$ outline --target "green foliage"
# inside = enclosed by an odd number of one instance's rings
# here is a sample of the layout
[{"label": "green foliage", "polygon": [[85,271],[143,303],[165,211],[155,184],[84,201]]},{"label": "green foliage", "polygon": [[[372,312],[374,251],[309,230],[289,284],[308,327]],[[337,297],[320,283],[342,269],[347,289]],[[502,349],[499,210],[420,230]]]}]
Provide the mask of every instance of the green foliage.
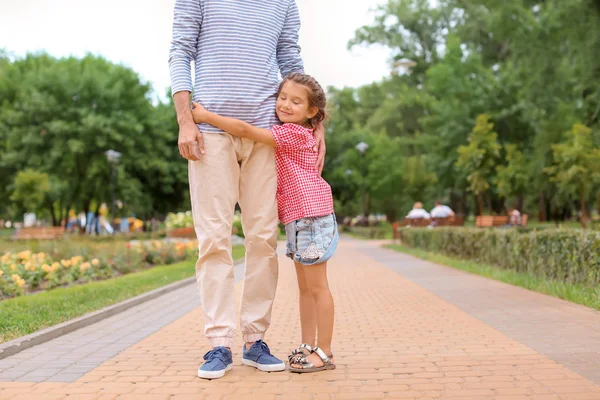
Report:
[{"label": "green foliage", "polygon": [[585,216],[585,202],[586,196],[589,191],[596,183],[600,182],[600,147],[594,145],[591,129],[581,124],[575,124],[571,130],[565,136],[565,140],[561,143],[553,145],[554,165],[546,169],[552,180],[557,183],[559,193],[568,198],[572,197],[579,196],[581,203],[581,212]]},{"label": "green foliage", "polygon": [[505,159],[506,165],[500,165],[496,167],[497,175],[495,180],[499,194],[506,198],[520,195],[526,191],[529,181],[527,172],[528,168],[525,157],[522,152],[519,151],[516,144],[508,144],[504,146],[506,154]]},{"label": "green foliage", "polygon": [[[372,23],[357,29],[348,47],[367,45],[383,46],[391,50],[390,76],[359,88],[328,88],[328,99],[331,116],[327,128],[327,153],[324,176],[332,186],[338,214],[354,216],[364,211],[386,214],[390,220],[399,218],[416,201],[423,201],[428,209],[436,199],[447,199],[454,210],[468,214],[476,206],[481,212],[485,204],[491,213],[505,213],[507,201],[518,200],[523,212],[560,219],[570,218],[577,207],[583,217],[598,197],[600,186],[591,163],[596,155],[580,156],[575,164],[564,158],[573,156],[555,145],[563,142],[563,133],[579,125],[589,128],[588,149],[596,149],[600,144],[600,35],[600,8],[591,0],[506,1],[484,0],[388,0],[375,9]],[[86,210],[111,201],[111,167],[104,152],[111,148],[124,154],[116,170],[115,196],[126,205],[121,213],[137,212],[141,218],[189,209],[186,162],[177,153],[177,124],[172,102],[152,104],[150,87],[132,70],[94,56],[58,59],[39,53],[17,59],[2,51],[0,55],[0,198],[7,199],[13,194],[13,179],[20,170],[31,169],[48,175],[49,189],[42,204],[57,225],[69,208]],[[20,211],[15,203],[0,200],[0,216],[16,216]],[[363,156],[355,149],[359,141],[370,145]]]},{"label": "green foliage", "polygon": [[[79,59],[73,57],[57,59],[44,54],[31,54],[0,66],[1,81],[0,90],[0,173],[0,194],[9,187],[4,180],[6,176],[14,176],[20,171],[31,169],[47,174],[50,187],[48,192],[47,211],[57,224],[70,207],[87,211],[91,205],[111,201],[111,182],[112,166],[104,153],[111,148],[122,154],[117,170],[114,189],[117,199],[126,204],[128,210],[147,216],[179,208],[185,197],[187,164],[177,155],[177,127],[172,104],[153,105],[150,100],[150,87],[131,69],[92,55]],[[55,207],[58,203],[60,214],[55,216]]]},{"label": "green foliage", "polygon": [[483,114],[478,117],[476,124],[468,141],[468,145],[458,147],[459,158],[456,164],[457,169],[466,175],[470,190],[476,195],[480,197],[490,188],[491,177],[498,158],[500,154],[500,146],[497,141],[497,133],[493,131],[493,123],[489,123],[489,116]]},{"label": "green foliage", "polygon": [[27,212],[37,212],[49,191],[49,182],[47,174],[29,169],[25,169],[17,174],[14,181],[14,189],[10,198],[18,207]]},{"label": "green foliage", "polygon": [[[573,206],[574,191],[544,172],[554,165],[553,145],[561,142],[563,133],[576,123],[590,127],[595,146],[599,145],[600,99],[600,59],[594,56],[600,46],[600,12],[587,0],[562,1],[552,0],[545,2],[510,0],[499,3],[491,0],[460,1],[456,0],[390,0],[375,9],[373,22],[357,30],[349,45],[383,45],[392,52],[391,76],[383,81],[356,90],[352,107],[353,129],[398,137],[401,149],[393,161],[394,165],[410,165],[418,160],[423,165],[417,169],[435,174],[435,183],[430,181],[426,191],[414,186],[422,179],[406,179],[407,171],[400,171],[402,186],[387,197],[403,204],[397,209],[403,209],[416,197],[430,204],[435,198],[449,198],[454,205],[467,211],[473,202],[464,194],[467,189],[474,193],[480,211],[486,199],[491,212],[506,212],[505,202],[515,199],[530,206],[523,212],[537,213],[530,208],[537,205],[540,215],[550,212],[556,218],[568,217]],[[482,113],[494,121],[495,139],[466,142]],[[584,195],[587,209],[600,187],[594,179],[589,179]],[[396,62],[403,57],[412,60],[417,64],[409,69]]]},{"label": "green foliage", "polygon": [[422,229],[409,228],[400,230],[401,241],[411,247],[437,252],[453,257],[489,264],[499,268],[521,272],[537,277],[552,279],[573,284],[580,284],[595,288],[600,282],[600,266],[597,261],[600,250],[600,234],[594,231],[590,232],[566,229],[562,230],[548,229],[540,231],[521,232],[516,230],[466,228],[462,229],[450,228]]}]

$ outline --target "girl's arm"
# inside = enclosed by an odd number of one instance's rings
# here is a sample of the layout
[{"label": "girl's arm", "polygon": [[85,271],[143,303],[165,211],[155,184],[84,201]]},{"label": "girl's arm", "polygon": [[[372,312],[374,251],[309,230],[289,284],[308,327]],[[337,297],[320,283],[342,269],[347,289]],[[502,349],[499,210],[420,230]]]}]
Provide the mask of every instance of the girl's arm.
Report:
[{"label": "girl's arm", "polygon": [[234,136],[250,139],[274,147],[276,146],[271,130],[255,127],[243,121],[234,118],[224,117],[206,110],[199,104],[194,101],[192,113],[195,123],[205,123],[218,128]]}]

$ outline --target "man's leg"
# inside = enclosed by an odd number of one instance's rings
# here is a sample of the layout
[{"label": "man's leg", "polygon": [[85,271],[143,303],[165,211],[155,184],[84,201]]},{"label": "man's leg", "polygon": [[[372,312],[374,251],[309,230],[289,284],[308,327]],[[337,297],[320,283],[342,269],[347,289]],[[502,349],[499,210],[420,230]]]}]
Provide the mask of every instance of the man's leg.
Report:
[{"label": "man's leg", "polygon": [[249,343],[262,339],[270,324],[272,306],[277,285],[278,269],[276,250],[278,221],[276,196],[277,184],[274,149],[267,145],[247,140],[242,140],[242,160],[239,192],[240,196],[239,201],[242,212],[242,221],[246,242],[246,262],[240,314],[241,326],[244,342]]},{"label": "man's leg", "polygon": [[189,175],[191,202],[195,229],[199,244],[199,256],[196,266],[196,274],[205,320],[205,334],[213,347],[223,346],[231,348],[234,344],[236,320],[233,262],[231,252],[231,239],[232,225],[235,206],[238,197],[239,167],[232,138],[228,135],[214,134],[204,134],[205,152],[199,161],[189,161]]}]

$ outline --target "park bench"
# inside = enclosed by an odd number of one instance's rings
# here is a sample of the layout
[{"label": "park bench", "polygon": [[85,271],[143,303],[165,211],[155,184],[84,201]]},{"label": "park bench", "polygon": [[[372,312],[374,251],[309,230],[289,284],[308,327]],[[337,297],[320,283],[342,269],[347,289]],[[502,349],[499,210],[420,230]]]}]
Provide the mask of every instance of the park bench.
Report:
[{"label": "park bench", "polygon": [[55,239],[62,238],[64,234],[64,227],[29,227],[25,228],[18,228],[15,234],[15,239],[21,240],[36,239]]},{"label": "park bench", "polygon": [[393,232],[393,238],[398,240],[399,236],[399,231],[400,227],[408,227],[406,226],[415,227],[428,227],[431,223],[431,219],[421,218],[415,218],[411,219],[405,218],[401,221],[397,221],[392,224]]},{"label": "park bench", "polygon": [[[510,220],[509,216],[476,216],[476,227],[496,227],[509,225]],[[528,221],[528,215],[524,213],[521,217],[521,221],[520,226],[526,226]]]},{"label": "park bench", "polygon": [[446,217],[442,218],[432,218],[432,220],[434,224],[434,226],[463,226],[464,224],[464,216],[455,215],[455,216]]},{"label": "park bench", "polygon": [[413,227],[426,227],[432,225],[432,221],[434,226],[464,226],[464,216],[460,216],[456,215],[458,216],[454,216],[443,218],[438,218],[426,219],[422,218],[418,219],[412,219],[404,218],[403,221],[397,221],[392,224],[393,234],[393,239],[399,239],[399,228],[408,226]]}]

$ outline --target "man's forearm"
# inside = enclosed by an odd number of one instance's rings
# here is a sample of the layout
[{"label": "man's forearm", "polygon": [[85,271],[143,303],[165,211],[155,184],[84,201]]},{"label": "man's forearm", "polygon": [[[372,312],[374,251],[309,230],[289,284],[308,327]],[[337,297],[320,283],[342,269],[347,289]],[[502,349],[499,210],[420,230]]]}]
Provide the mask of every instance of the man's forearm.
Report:
[{"label": "man's forearm", "polygon": [[190,104],[190,92],[185,91],[181,91],[174,94],[173,98],[179,126],[182,126],[190,124],[194,125]]}]

